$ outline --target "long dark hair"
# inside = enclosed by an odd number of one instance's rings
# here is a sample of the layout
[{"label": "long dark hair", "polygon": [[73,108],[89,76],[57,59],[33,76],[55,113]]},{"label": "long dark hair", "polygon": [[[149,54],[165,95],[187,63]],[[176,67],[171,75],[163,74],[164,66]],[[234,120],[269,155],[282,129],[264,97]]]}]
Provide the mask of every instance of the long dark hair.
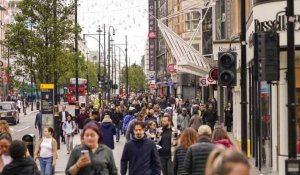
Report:
[{"label": "long dark hair", "polygon": [[55,133],[53,128],[51,127],[47,127],[48,133],[49,131],[54,139],[55,137]]}]

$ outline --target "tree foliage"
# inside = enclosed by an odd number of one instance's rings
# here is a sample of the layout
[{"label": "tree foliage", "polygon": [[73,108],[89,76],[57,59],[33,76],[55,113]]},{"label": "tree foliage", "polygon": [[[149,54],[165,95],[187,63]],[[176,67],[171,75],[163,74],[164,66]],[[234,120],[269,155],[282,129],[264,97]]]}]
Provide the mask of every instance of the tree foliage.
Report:
[{"label": "tree foliage", "polygon": [[80,28],[74,25],[74,23],[72,19],[75,11],[75,7],[74,3],[66,4],[64,0],[23,0],[18,3],[18,7],[21,11],[15,15],[15,23],[9,24],[6,36],[5,44],[9,47],[11,52],[16,56],[15,66],[15,70],[13,70],[16,74],[31,75],[36,83],[53,81],[53,76],[55,71],[58,72],[59,84],[65,82],[67,78],[74,77],[75,72],[74,67],[74,59],[78,57],[79,67],[79,75],[81,75],[85,66],[83,57],[81,57],[79,52],[76,56],[72,51],[66,50],[68,43],[73,43],[73,38],[75,31],[79,32]]},{"label": "tree foliage", "polygon": [[[128,84],[129,88],[130,88],[135,91],[143,90],[145,88],[146,80],[146,76],[143,71],[142,67],[136,64],[134,64],[128,67]],[[121,73],[121,78],[120,76],[121,84],[123,84],[125,87],[126,85],[126,69],[127,68],[123,67]]]}]

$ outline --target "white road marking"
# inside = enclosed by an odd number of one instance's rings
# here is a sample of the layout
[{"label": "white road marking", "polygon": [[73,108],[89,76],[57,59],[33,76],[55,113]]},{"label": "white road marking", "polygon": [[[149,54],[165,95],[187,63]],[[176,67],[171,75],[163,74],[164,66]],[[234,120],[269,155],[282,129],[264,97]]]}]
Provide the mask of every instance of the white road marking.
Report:
[{"label": "white road marking", "polygon": [[14,132],[20,132],[25,130],[31,127],[29,126],[27,126],[22,129],[17,130]]}]

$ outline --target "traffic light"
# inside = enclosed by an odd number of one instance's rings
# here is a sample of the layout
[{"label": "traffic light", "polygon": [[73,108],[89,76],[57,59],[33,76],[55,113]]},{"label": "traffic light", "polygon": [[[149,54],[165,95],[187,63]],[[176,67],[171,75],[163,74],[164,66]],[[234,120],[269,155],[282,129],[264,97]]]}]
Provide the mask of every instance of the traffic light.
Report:
[{"label": "traffic light", "polygon": [[235,52],[219,52],[218,55],[218,75],[219,73],[218,80],[218,84],[221,86],[235,86],[236,84],[237,79],[236,75],[237,59],[237,53]]},{"label": "traffic light", "polygon": [[211,69],[209,73],[209,77],[213,80],[216,80],[217,82],[218,78],[218,68],[215,67]]},{"label": "traffic light", "polygon": [[258,66],[257,73],[259,82],[260,81],[265,81],[269,82],[274,81],[279,81],[279,69],[280,65],[279,60],[279,34],[274,31],[265,31],[261,32],[258,32],[254,33],[254,56],[257,61]]}]

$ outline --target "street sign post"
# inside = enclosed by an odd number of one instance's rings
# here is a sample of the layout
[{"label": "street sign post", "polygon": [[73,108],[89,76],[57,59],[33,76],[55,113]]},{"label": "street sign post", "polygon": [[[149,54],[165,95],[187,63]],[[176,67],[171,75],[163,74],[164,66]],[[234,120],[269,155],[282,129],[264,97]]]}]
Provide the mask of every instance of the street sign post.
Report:
[{"label": "street sign post", "polygon": [[59,139],[60,141],[59,128],[59,117],[54,117],[54,112],[58,113],[58,106],[55,112],[54,109],[54,84],[42,84],[40,85],[41,95],[41,104],[42,122],[42,127],[44,131],[44,128],[49,127],[53,128],[56,134],[55,136],[57,140],[58,144],[58,150],[60,146],[60,144]]},{"label": "street sign post", "polygon": [[199,81],[199,86],[208,86],[207,82],[207,78],[200,78]]}]

